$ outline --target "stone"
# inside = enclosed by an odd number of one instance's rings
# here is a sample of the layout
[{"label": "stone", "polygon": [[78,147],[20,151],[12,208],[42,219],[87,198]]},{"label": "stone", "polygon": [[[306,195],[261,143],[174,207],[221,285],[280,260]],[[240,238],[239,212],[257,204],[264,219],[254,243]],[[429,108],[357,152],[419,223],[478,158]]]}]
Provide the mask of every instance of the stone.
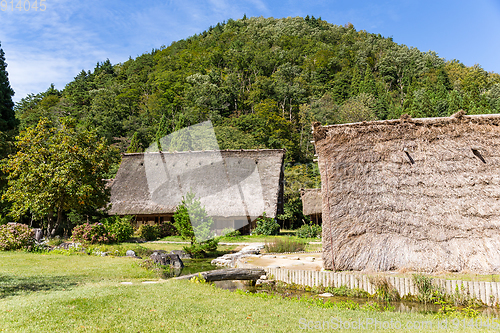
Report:
[{"label": "stone", "polygon": [[317,296],[322,297],[333,297],[334,295],[330,293],[322,293],[324,294],[320,294]]},{"label": "stone", "polygon": [[255,282],[255,286],[258,286],[266,284],[271,285],[272,285],[276,282],[273,280],[265,280],[259,279]]},{"label": "stone", "polygon": [[64,242],[55,248],[68,250],[69,248],[78,247],[79,245],[79,243],[68,242]]},{"label": "stone", "polygon": [[176,254],[178,255],[180,259],[190,259],[192,258],[191,255],[182,250],[173,250],[169,253],[172,254]]},{"label": "stone", "polygon": [[267,280],[267,276],[266,275],[262,275],[261,277],[260,275],[260,280]]},{"label": "stone", "polygon": [[308,261],[312,262],[316,260],[315,259],[314,257],[306,257],[305,260]]},{"label": "stone", "polygon": [[132,250],[127,250],[126,252],[126,256],[131,257],[136,257],[136,253]]},{"label": "stone", "polygon": [[35,234],[34,236],[35,240],[39,243],[43,237],[43,230],[39,228],[35,228],[34,230]]},{"label": "stone", "polygon": [[155,251],[150,257],[153,261],[154,263],[165,266],[169,266],[175,268],[182,268],[185,266],[184,265],[182,261],[177,254],[169,254],[163,253],[159,251]]},{"label": "stone", "polygon": [[221,266],[230,266],[232,261],[231,259],[219,258],[215,258],[217,259],[213,259],[211,262],[212,265]]}]

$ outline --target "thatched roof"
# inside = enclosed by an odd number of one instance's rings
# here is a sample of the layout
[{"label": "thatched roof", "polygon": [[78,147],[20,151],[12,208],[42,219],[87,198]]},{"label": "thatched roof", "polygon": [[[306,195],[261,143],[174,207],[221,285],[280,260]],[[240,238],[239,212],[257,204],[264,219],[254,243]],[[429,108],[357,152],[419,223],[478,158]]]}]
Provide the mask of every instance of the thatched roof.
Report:
[{"label": "thatched roof", "polygon": [[274,217],[281,212],[282,206],[283,166],[284,150],[240,150],[236,151],[211,151],[160,153],[145,153],[125,154],[111,189],[111,205],[110,214],[129,215],[167,214],[174,213],[183,196],[189,191],[194,192],[206,209],[209,215],[222,217],[245,216],[258,217],[265,211],[267,216]]},{"label": "thatched roof", "polygon": [[317,123],[312,126],[321,175],[323,199],[323,236],[324,264],[326,268],[340,270],[386,270],[403,269],[433,271],[443,270],[452,271],[466,270],[486,272],[500,271],[500,114],[466,116],[461,112],[451,117],[442,118],[413,119],[406,117],[396,120],[367,122],[323,127]]},{"label": "thatched roof", "polygon": [[321,189],[301,189],[301,196],[303,208],[303,215],[318,215],[322,213],[322,206]]}]

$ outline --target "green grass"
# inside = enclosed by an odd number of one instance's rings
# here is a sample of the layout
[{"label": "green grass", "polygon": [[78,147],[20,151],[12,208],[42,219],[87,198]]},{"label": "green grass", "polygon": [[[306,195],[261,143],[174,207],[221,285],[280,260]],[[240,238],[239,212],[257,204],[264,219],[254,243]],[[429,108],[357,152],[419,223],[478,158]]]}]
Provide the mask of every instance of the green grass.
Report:
[{"label": "green grass", "polygon": [[[299,238],[295,236],[288,234],[287,234],[273,236],[261,235],[242,235],[234,237],[221,237],[219,242],[228,243],[260,243],[271,242],[277,239],[284,239],[282,238],[301,240],[305,242],[319,242],[322,240],[318,238]],[[179,236],[168,236],[159,240],[161,241],[184,242]]]},{"label": "green grass", "polygon": [[[277,298],[247,296],[217,289],[209,285],[191,283],[187,281],[170,281],[160,284],[137,284],[126,286],[111,282],[93,283],[70,290],[62,290],[43,293],[34,293],[21,297],[11,297],[0,301],[0,322],[2,332],[301,332],[299,319],[310,321],[329,321],[333,316],[347,322],[355,322],[369,318],[382,322],[399,321],[403,323],[437,320],[428,315],[373,311],[351,310],[347,307],[323,308],[310,304]],[[400,330],[376,330],[380,331],[402,331]],[[433,330],[443,332],[454,330]]]},{"label": "green grass", "polygon": [[[170,280],[155,284],[142,284],[142,280],[151,280],[155,275],[136,266],[134,259],[77,255],[44,255],[19,252],[2,252],[0,256],[1,295],[0,300],[0,332],[219,332],[301,332],[300,319],[316,322],[328,321],[333,317],[352,322],[369,318],[380,321],[391,321],[408,322],[437,320],[431,315],[360,310],[350,310],[350,306],[337,306],[329,308],[317,306],[317,302],[299,302],[278,297],[254,297],[218,289],[206,284],[197,284],[186,281]],[[131,281],[133,285],[122,285],[121,281]],[[447,330],[434,330],[442,333]]]},{"label": "green grass", "polygon": [[150,279],[155,279],[155,274],[139,267],[136,260],[130,258],[112,257],[101,257],[81,255],[38,254],[19,252],[0,252],[0,298],[40,291],[49,291],[69,289],[88,283],[112,281],[128,281]]},{"label": "green grass", "polygon": [[272,242],[266,243],[264,248],[267,253],[275,253],[294,252],[305,251],[305,244],[303,241],[295,239],[289,238],[282,238],[276,239]]}]

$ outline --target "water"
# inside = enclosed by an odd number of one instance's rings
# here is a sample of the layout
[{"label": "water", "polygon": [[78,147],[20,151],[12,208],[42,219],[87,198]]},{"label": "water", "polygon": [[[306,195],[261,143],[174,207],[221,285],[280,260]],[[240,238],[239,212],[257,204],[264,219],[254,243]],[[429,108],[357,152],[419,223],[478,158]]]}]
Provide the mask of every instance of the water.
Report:
[{"label": "water", "polygon": [[201,272],[214,270],[223,268],[225,267],[218,267],[210,264],[213,258],[204,258],[202,259],[182,259],[183,265],[184,263],[184,268],[180,269],[170,269],[170,271],[165,273],[165,277],[169,278],[192,274]]},{"label": "water", "polygon": [[[425,304],[423,303],[403,300],[395,302],[387,302],[378,300],[374,298],[362,298],[342,296],[335,296],[331,297],[319,297],[326,301],[328,300],[334,303],[343,302],[353,302],[359,304],[361,307],[368,304],[376,303],[382,308],[388,307],[392,311],[406,313],[417,313],[434,314],[438,313],[441,308],[441,305],[430,303]],[[263,293],[270,293],[281,296],[285,298],[311,298],[309,297],[319,298],[318,294],[313,292],[293,289],[284,289],[280,288],[266,289],[259,287],[252,286],[246,281],[218,281],[214,283],[219,288],[233,291],[239,289],[254,293],[256,292]],[[474,309],[481,314],[488,317],[500,317],[500,312],[498,309],[489,307],[484,307]]]},{"label": "water", "polygon": [[[425,304],[423,303],[408,301],[387,302],[378,300],[373,298],[362,298],[342,296],[334,296],[332,297],[322,297],[325,301],[328,300],[334,303],[341,302],[354,302],[362,306],[371,303],[378,303],[382,309],[388,305],[394,312],[412,313],[438,313],[441,306],[436,304],[430,303]],[[271,293],[287,298],[317,297],[318,294],[313,292],[293,289],[286,289],[278,288],[268,289],[259,287],[251,286],[248,281],[233,281],[227,280],[225,281],[217,281],[213,283],[219,288],[233,291],[239,289],[254,293],[256,292]],[[190,274],[224,268],[211,265],[212,258],[207,258],[203,259],[187,259],[183,260],[185,266],[183,269],[173,273],[173,276],[189,275]],[[500,317],[500,311],[495,308],[486,307],[475,309],[483,315],[491,317]]]}]

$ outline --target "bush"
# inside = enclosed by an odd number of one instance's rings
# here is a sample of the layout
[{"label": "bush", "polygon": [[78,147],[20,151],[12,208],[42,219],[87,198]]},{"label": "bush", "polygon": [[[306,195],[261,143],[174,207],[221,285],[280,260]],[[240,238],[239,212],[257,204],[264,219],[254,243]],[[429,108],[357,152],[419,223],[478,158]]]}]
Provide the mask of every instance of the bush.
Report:
[{"label": "bush", "polygon": [[35,243],[34,234],[33,230],[26,225],[22,224],[17,224],[15,225],[0,225],[0,250],[4,251],[22,249],[31,250]]},{"label": "bush", "polygon": [[265,244],[265,251],[268,253],[274,253],[295,252],[304,251],[305,247],[305,243],[302,241],[290,239],[276,239],[274,242]]},{"label": "bush", "polygon": [[101,222],[104,226],[107,231],[113,238],[117,242],[123,242],[127,241],[131,237],[134,232],[134,229],[131,223],[133,217],[129,216],[122,217],[114,215],[114,216],[108,217],[101,220]]},{"label": "bush", "polygon": [[321,237],[322,230],[322,226],[312,224],[308,225],[309,224],[304,224],[298,229],[296,235],[300,238],[308,238]]},{"label": "bush", "polygon": [[223,238],[224,237],[229,237],[231,238],[240,236],[242,234],[237,230],[232,229],[234,228],[227,228],[223,229],[221,234]]},{"label": "bush", "polygon": [[169,236],[175,236],[179,235],[179,233],[174,225],[174,224],[169,221],[167,221],[158,225],[159,237],[161,238]]},{"label": "bush", "polygon": [[77,226],[73,229],[71,238],[75,242],[79,242],[83,244],[105,244],[114,242],[115,240],[112,235],[109,234],[105,227],[102,223],[96,223],[92,224],[87,223]]},{"label": "bush", "polygon": [[190,246],[183,247],[183,250],[189,254],[194,258],[204,258],[210,255],[210,253],[214,253],[217,249],[218,244],[218,240],[216,239],[211,239],[200,243],[196,242],[194,243]]},{"label": "bush", "polygon": [[156,225],[152,225],[144,224],[139,227],[138,232],[139,237],[147,241],[150,241],[158,239],[160,234],[159,227]]},{"label": "bush", "polygon": [[262,217],[258,219],[257,218],[256,224],[257,224],[256,228],[252,231],[252,235],[276,235],[278,234],[280,230],[280,226],[274,219],[266,217],[266,213],[264,212]]}]

